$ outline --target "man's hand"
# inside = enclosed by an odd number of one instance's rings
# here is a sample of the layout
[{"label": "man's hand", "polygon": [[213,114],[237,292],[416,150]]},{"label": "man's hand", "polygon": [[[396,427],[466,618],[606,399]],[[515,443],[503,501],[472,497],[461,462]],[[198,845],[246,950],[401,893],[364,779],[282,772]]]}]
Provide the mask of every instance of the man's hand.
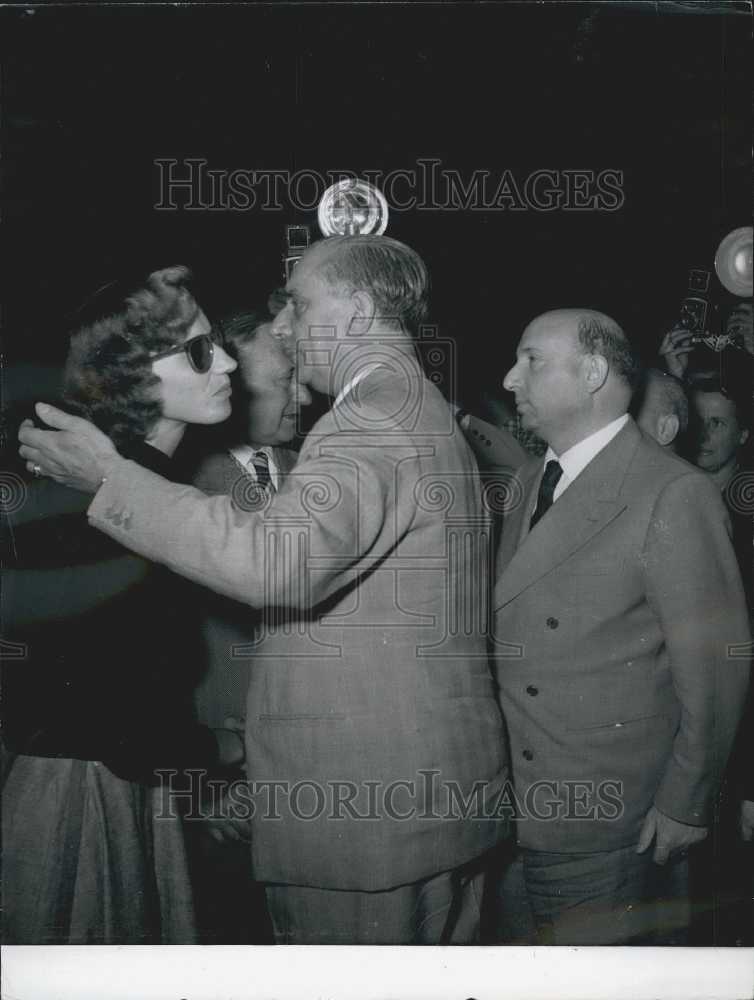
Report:
[{"label": "man's hand", "polygon": [[42,421],[56,430],[42,430],[34,427],[31,421],[24,421],[19,431],[20,454],[26,461],[28,469],[36,474],[50,477],[62,484],[87,493],[95,493],[102,482],[121,458],[109,438],[89,422],[46,404],[36,404],[35,410]]},{"label": "man's hand", "polygon": [[754,310],[750,302],[741,302],[731,312],[726,323],[725,332],[733,341],[737,343],[750,354],[754,355]]},{"label": "man's hand", "polygon": [[642,853],[649,848],[653,840],[656,841],[652,860],[658,864],[665,864],[672,855],[676,854],[705,839],[709,833],[707,827],[690,826],[670,818],[652,806],[645,818],[635,853]]},{"label": "man's hand", "polygon": [[739,826],[742,839],[747,842],[751,842],[754,838],[754,801],[744,799],[741,803],[739,819]]},{"label": "man's hand", "polygon": [[251,830],[249,816],[243,814],[251,807],[246,798],[239,803],[234,804],[226,793],[204,822],[207,834],[219,843],[243,842],[251,843]]},{"label": "man's hand", "polygon": [[660,356],[664,358],[667,371],[680,379],[684,377],[689,361],[689,354],[694,350],[695,346],[692,342],[692,334],[686,329],[682,327],[675,327],[664,336],[659,349]]}]

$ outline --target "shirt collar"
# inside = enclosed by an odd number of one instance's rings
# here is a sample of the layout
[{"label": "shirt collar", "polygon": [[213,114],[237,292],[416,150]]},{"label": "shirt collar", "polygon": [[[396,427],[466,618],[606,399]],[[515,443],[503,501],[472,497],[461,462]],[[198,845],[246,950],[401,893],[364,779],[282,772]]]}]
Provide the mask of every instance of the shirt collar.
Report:
[{"label": "shirt collar", "polygon": [[275,488],[279,489],[279,470],[275,460],[274,449],[272,446],[264,446],[257,449],[245,444],[241,444],[230,449],[230,454],[247,472],[254,456],[260,452],[266,453],[268,460],[271,480]]}]

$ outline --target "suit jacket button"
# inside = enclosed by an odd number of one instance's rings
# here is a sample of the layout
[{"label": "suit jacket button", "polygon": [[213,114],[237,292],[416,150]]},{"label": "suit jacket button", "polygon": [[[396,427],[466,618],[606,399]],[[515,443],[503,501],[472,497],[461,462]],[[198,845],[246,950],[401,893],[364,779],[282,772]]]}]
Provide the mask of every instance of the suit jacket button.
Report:
[{"label": "suit jacket button", "polygon": [[536,686],[530,685],[525,689],[527,694],[533,697],[538,695],[539,690]]},{"label": "suit jacket button", "polygon": [[546,624],[550,629],[554,629],[558,628],[559,624],[559,620],[554,617],[547,617]]},{"label": "suit jacket button", "polygon": [[522,756],[523,756],[525,760],[529,761],[533,760],[534,756],[533,751],[527,749],[522,752]]}]

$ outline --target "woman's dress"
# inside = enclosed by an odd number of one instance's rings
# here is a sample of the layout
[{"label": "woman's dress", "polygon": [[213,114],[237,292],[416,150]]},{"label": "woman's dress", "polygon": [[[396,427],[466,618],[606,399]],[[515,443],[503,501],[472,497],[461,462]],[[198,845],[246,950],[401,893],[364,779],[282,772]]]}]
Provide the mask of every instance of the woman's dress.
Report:
[{"label": "woman's dress", "polygon": [[[199,667],[200,643],[182,598],[183,582],[162,568],[124,550],[88,525],[85,511],[91,499],[46,481],[32,482],[5,540],[3,616],[3,940],[7,943],[194,943],[196,934],[180,807],[186,796],[171,796],[167,778],[154,770],[212,769],[218,748],[212,733],[192,720],[191,698]],[[165,477],[175,479],[169,459],[145,444],[130,457]]]}]

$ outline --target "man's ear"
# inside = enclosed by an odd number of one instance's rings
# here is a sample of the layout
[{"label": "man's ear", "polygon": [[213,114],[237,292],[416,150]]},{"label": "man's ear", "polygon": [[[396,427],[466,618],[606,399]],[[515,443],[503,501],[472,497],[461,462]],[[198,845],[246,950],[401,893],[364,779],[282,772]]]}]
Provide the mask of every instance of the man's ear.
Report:
[{"label": "man's ear", "polygon": [[353,312],[348,331],[350,336],[364,336],[369,333],[375,319],[375,307],[374,300],[368,292],[358,289],[351,294],[351,304]]},{"label": "man's ear", "polygon": [[745,427],[741,432],[739,439],[739,445],[742,446],[745,444],[749,437],[749,430]]},{"label": "man's ear", "polygon": [[658,443],[664,446],[668,446],[675,440],[680,428],[679,419],[675,413],[661,415],[658,419],[656,427],[657,431],[657,438]]},{"label": "man's ear", "polygon": [[586,377],[587,387],[590,393],[594,393],[603,386],[607,378],[609,370],[609,366],[607,360],[601,355],[593,354],[586,357]]}]

